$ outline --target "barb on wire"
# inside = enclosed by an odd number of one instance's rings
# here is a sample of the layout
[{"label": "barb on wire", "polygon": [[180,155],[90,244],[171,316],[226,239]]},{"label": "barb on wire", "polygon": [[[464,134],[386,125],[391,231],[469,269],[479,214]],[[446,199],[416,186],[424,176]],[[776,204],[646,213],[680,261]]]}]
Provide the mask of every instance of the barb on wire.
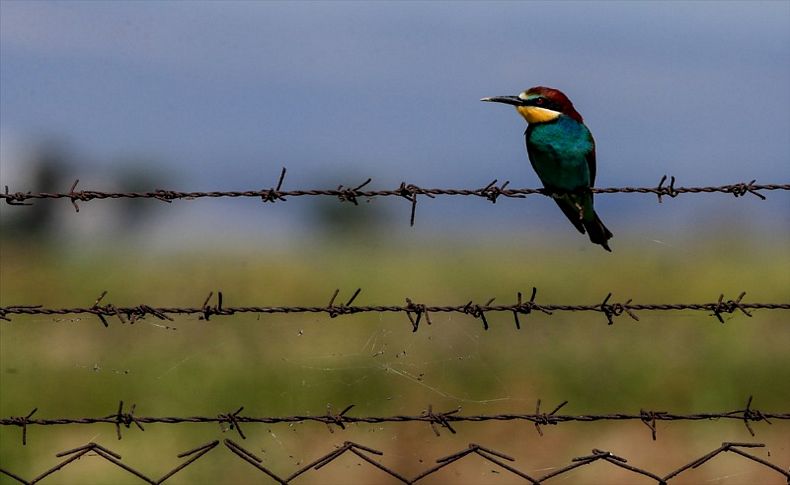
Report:
[{"label": "barb on wire", "polygon": [[[242,439],[247,439],[241,428],[239,422],[239,414],[243,411],[244,407],[240,406],[235,412],[231,413],[218,414],[218,419],[221,426],[227,422],[228,429],[233,430],[235,429],[241,438]],[[224,427],[222,431],[225,431]]]},{"label": "barb on wire", "polygon": [[455,415],[461,411],[460,407],[450,411],[442,413],[434,413],[432,405],[429,404],[427,408],[420,416],[428,418],[432,430],[437,437],[441,436],[439,430],[436,426],[437,424],[451,432],[452,434],[456,434],[455,429],[451,426],[449,417]]},{"label": "barb on wire", "polygon": [[482,304],[470,301],[462,305],[450,305],[446,306],[417,304],[406,297],[406,304],[397,306],[375,305],[353,305],[362,290],[358,288],[345,303],[335,304],[340,290],[335,290],[326,306],[223,306],[223,293],[218,291],[216,302],[212,307],[209,303],[214,294],[210,293],[199,307],[154,307],[144,304],[128,307],[100,304],[108,292],[103,292],[91,307],[49,308],[38,305],[16,305],[0,307],[0,320],[10,321],[11,315],[45,315],[90,314],[97,316],[106,328],[109,324],[106,316],[116,316],[121,323],[132,323],[151,314],[158,319],[173,321],[172,315],[198,315],[199,319],[208,321],[212,315],[228,316],[243,313],[272,314],[295,313],[324,313],[333,318],[344,315],[362,313],[402,313],[406,315],[413,331],[417,331],[423,314],[430,325],[430,313],[463,313],[480,320],[485,330],[490,328],[488,313],[512,313],[517,329],[521,328],[518,314],[527,315],[537,310],[549,316],[559,312],[583,312],[602,313],[610,326],[614,323],[614,318],[626,314],[635,321],[639,321],[636,311],[697,311],[708,312],[720,322],[725,323],[723,315],[739,312],[751,318],[751,310],[759,309],[770,310],[790,310],[790,303],[743,303],[744,291],[735,299],[726,300],[722,293],[715,302],[698,303],[636,304],[630,298],[624,302],[610,302],[612,294],[608,294],[600,304],[575,305],[559,304],[538,304],[534,301],[538,290],[533,287],[530,301],[524,302],[521,291],[517,295],[516,303],[494,305],[494,297]]},{"label": "barb on wire", "polygon": [[342,430],[346,429],[344,424],[345,420],[346,413],[352,409],[355,405],[353,404],[346,406],[341,412],[336,414],[332,414],[331,409],[332,409],[331,404],[327,404],[327,414],[323,416],[326,426],[330,433],[334,433],[334,428],[333,430],[332,425],[336,425]]},{"label": "barb on wire", "polygon": [[24,447],[27,443],[27,426],[29,422],[31,417],[37,412],[38,408],[36,407],[25,416],[11,417],[7,419],[9,425],[18,426],[22,428],[22,444]]},{"label": "barb on wire", "polygon": [[[405,312],[413,328],[413,332],[415,332],[419,329],[419,325],[422,317],[424,315],[428,325],[432,325],[430,315],[426,309],[426,305],[414,303],[410,298],[406,298],[407,303]],[[413,312],[415,316],[411,316]]]},{"label": "barb on wire", "polygon": [[568,400],[564,401],[558,405],[548,414],[540,412],[541,401],[539,398],[536,405],[534,426],[542,438],[543,432],[540,426],[543,425],[556,425],[559,421],[555,420],[556,413],[563,407],[568,404]]},{"label": "barb on wire", "polygon": [[535,303],[535,299],[537,294],[537,288],[533,286],[531,296],[529,302],[523,303],[521,291],[517,293],[517,303],[513,311],[513,315],[515,323],[516,329],[521,330],[521,325],[518,314],[529,315],[534,309],[543,312],[543,313],[551,316],[552,312],[542,307]]},{"label": "barb on wire", "polygon": [[263,202],[267,202],[286,201],[286,199],[281,193],[282,184],[283,184],[286,173],[286,168],[283,166],[276,188],[266,190],[261,192],[261,198]]},{"label": "barb on wire", "polygon": [[133,422],[142,432],[144,428],[134,415],[136,404],[132,405],[130,410],[127,414],[123,412],[124,402],[121,400],[116,414],[109,415],[104,419],[113,419],[116,429],[116,433],[118,440],[122,440],[121,425],[124,425],[128,430]]},{"label": "barb on wire", "polygon": [[454,435],[457,431],[453,425],[459,423],[476,423],[494,421],[523,421],[533,424],[539,435],[544,436],[541,426],[556,425],[568,422],[638,421],[648,426],[655,441],[657,432],[656,421],[693,421],[726,420],[742,421],[749,432],[755,436],[751,423],[763,421],[771,426],[772,420],[783,421],[790,420],[790,412],[764,412],[753,408],[751,395],[744,408],[730,411],[683,414],[640,409],[639,413],[582,414],[557,414],[569,401],[563,401],[547,413],[541,411],[542,400],[538,399],[534,413],[519,413],[464,415],[459,408],[443,412],[436,412],[431,404],[422,412],[412,415],[372,416],[357,416],[348,414],[356,405],[347,405],[338,413],[333,413],[330,405],[325,415],[257,416],[242,415],[243,406],[231,413],[222,413],[212,416],[191,416],[187,417],[171,416],[143,416],[134,414],[136,406],[132,406],[129,412],[123,412],[124,402],[120,401],[117,412],[101,417],[62,418],[32,418],[38,407],[24,417],[10,417],[0,419],[0,426],[22,428],[22,444],[26,444],[27,431],[30,426],[47,426],[111,424],[116,427],[117,439],[121,439],[121,426],[128,428],[134,423],[140,431],[145,431],[144,424],[218,423],[223,431],[235,430],[243,440],[247,438],[240,428],[240,423],[287,424],[315,422],[325,424],[330,432],[334,433],[334,426],[343,431],[348,424],[427,423],[435,435],[440,436],[439,428],[444,428]]},{"label": "barb on wire", "polygon": [[[707,464],[720,454],[729,452],[759,464],[790,481],[790,473],[781,467],[745,450],[755,450],[766,447],[761,443],[723,442],[720,447],[665,474],[659,474],[632,464],[625,458],[610,451],[595,449],[590,454],[572,458],[569,464],[540,476],[534,476],[520,470],[516,465],[517,459],[500,451],[472,442],[468,447],[435,460],[435,464],[419,472],[411,478],[378,460],[385,452],[351,441],[347,441],[288,475],[280,475],[267,466],[262,458],[230,439],[225,439],[223,443],[225,449],[280,484],[287,484],[306,474],[319,472],[327,465],[346,455],[352,455],[402,483],[414,484],[443,469],[453,466],[457,462],[473,455],[533,484],[540,484],[584,466],[600,461],[605,462],[636,475],[648,477],[660,484],[665,484],[691,469],[698,468]],[[0,473],[24,484],[33,484],[48,478],[89,453],[101,458],[150,484],[160,484],[215,449],[220,449],[218,440],[214,440],[177,455],[177,458],[188,458],[156,480],[124,462],[120,454],[94,442],[58,453],[56,457],[65,459],[29,481],[0,465]],[[346,473],[345,478],[348,482],[354,479]]]},{"label": "barb on wire", "polygon": [[358,288],[345,304],[335,305],[334,302],[341,290],[336,289],[331,298],[326,308],[330,318],[334,318],[340,315],[356,313],[359,308],[351,306],[353,302],[361,292],[361,288]]},{"label": "barb on wire", "polygon": [[338,198],[340,202],[351,202],[355,205],[359,205],[357,199],[359,196],[364,196],[364,192],[361,191],[362,188],[369,184],[373,179],[369,178],[365,182],[353,188],[344,187],[342,184],[337,187],[338,194]]},{"label": "barb on wire", "polygon": [[[69,199],[75,209],[79,213],[78,201],[83,202],[98,200],[126,198],[135,199],[154,199],[170,203],[174,200],[192,200],[204,198],[259,198],[264,202],[285,201],[293,197],[334,197],[343,202],[351,202],[358,206],[358,198],[401,197],[410,202],[410,225],[414,225],[418,195],[433,198],[440,196],[468,196],[477,197],[496,203],[499,197],[522,198],[531,195],[542,195],[552,197],[559,194],[540,188],[508,188],[509,180],[497,187],[497,179],[478,189],[426,188],[404,182],[394,189],[363,190],[372,181],[371,177],[361,184],[346,186],[342,184],[332,189],[283,190],[282,186],[287,171],[283,166],[276,187],[268,189],[241,191],[181,191],[158,189],[148,192],[117,192],[76,190],[79,180],[74,181],[68,192],[9,192],[8,185],[0,196],[9,205],[31,205],[29,201],[37,199]],[[790,184],[756,184],[756,180],[726,185],[675,187],[676,177],[670,177],[666,186],[668,176],[664,175],[656,187],[611,187],[590,189],[594,193],[606,194],[623,193],[656,195],[659,203],[663,202],[663,197],[674,198],[682,194],[721,193],[741,197],[749,193],[764,200],[766,191],[790,191]]]}]

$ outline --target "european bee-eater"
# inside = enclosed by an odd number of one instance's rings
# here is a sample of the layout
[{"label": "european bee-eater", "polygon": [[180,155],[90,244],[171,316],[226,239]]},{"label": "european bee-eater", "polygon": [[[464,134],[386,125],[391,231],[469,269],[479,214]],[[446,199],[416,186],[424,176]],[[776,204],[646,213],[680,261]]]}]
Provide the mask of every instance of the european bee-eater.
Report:
[{"label": "european bee-eater", "polygon": [[587,233],[591,241],[611,252],[607,242],[613,235],[604,225],[594,210],[591,188],[594,184],[596,172],[595,143],[591,133],[567,96],[559,90],[547,87],[538,86],[529,89],[516,96],[483,97],[482,101],[503,103],[515,106],[517,111],[528,123],[525,133],[527,151],[531,164],[545,188],[552,192],[553,198],[573,225],[583,234]]}]

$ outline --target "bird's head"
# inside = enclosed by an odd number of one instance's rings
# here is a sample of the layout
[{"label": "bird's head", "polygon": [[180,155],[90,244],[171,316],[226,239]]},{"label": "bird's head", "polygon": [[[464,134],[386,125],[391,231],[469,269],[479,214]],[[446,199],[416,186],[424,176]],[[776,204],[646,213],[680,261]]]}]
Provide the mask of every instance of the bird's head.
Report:
[{"label": "bird's head", "polygon": [[540,86],[528,89],[516,96],[501,96],[482,98],[481,101],[502,103],[513,105],[521,116],[529,123],[543,123],[553,121],[561,115],[565,115],[579,122],[584,122],[581,116],[575,109],[572,103],[566,95],[557,89]]}]

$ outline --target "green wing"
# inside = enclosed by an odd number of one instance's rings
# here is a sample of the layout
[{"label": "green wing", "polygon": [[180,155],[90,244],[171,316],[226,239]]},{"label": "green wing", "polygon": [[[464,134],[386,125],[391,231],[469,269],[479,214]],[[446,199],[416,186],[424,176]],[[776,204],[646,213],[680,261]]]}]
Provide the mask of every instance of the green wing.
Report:
[{"label": "green wing", "polygon": [[596,169],[595,141],[590,134],[590,138],[592,142],[592,150],[587,154],[586,159],[588,166],[590,177],[590,186],[595,187]]}]

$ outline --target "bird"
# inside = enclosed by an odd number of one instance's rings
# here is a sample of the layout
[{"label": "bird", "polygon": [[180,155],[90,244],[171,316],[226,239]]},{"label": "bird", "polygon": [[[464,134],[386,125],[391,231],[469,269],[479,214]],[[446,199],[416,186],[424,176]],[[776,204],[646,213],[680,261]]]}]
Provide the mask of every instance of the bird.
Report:
[{"label": "bird", "polygon": [[515,96],[499,96],[482,98],[481,101],[501,103],[512,105],[528,124],[525,134],[526,147],[531,164],[542,183],[565,215],[580,233],[587,234],[591,242],[600,245],[606,250],[611,252],[608,242],[613,235],[595,212],[591,188],[595,184],[596,170],[595,141],[590,131],[568,97],[558,89],[537,85]]}]

